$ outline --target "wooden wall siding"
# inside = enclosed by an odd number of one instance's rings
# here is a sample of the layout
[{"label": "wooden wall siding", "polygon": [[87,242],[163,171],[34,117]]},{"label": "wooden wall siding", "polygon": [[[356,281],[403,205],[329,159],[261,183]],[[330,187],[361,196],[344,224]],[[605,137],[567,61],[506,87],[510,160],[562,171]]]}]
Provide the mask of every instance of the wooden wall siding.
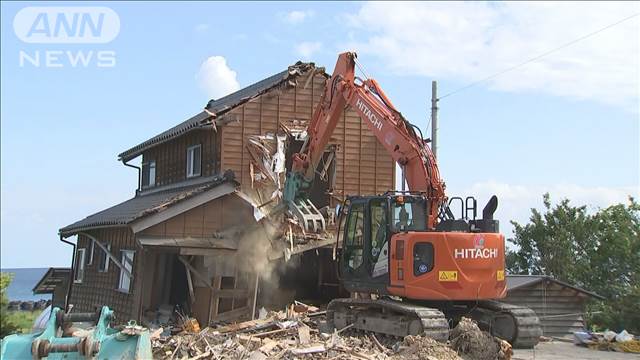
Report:
[{"label": "wooden wall siding", "polygon": [[221,136],[212,129],[200,129],[188,133],[175,139],[152,148],[143,153],[143,163],[154,160],[156,161],[156,186],[166,185],[182,181],[186,179],[186,151],[188,147],[195,145],[201,144],[202,148],[202,161],[201,176],[209,176],[219,173],[220,163],[219,155],[220,151],[219,147],[220,143],[217,139]]},{"label": "wooden wall siding", "polygon": [[246,219],[253,219],[253,208],[236,195],[230,194],[197,207],[161,223],[153,226],[143,231],[142,234],[155,236],[196,237],[206,237],[211,236],[215,233],[227,228],[246,224]]},{"label": "wooden wall siding", "polygon": [[[92,231],[91,235],[103,242],[111,243],[111,251],[119,260],[121,257],[120,250],[135,250],[134,262],[134,277],[129,294],[124,293],[117,290],[120,273],[120,268],[111,261],[107,272],[98,272],[99,257],[102,250],[95,245],[92,265],[85,265],[84,279],[82,283],[74,283],[69,303],[74,305],[74,312],[87,312],[92,311],[98,306],[108,305],[116,313],[117,323],[125,323],[129,320],[137,318],[137,311],[133,294],[138,285],[140,276],[135,275],[140,273],[141,255],[135,244],[133,234],[129,228],[106,228]],[[83,236],[78,236],[77,248],[87,248],[87,258],[90,250],[90,240]]]},{"label": "wooden wall siding", "polygon": [[[243,184],[243,192],[251,194],[250,163],[251,159],[246,146],[248,136],[278,132],[280,123],[293,124],[295,119],[306,124],[310,120],[324,88],[326,79],[317,73],[306,89],[304,86],[307,82],[304,78],[299,79],[298,86],[273,90],[235,109],[231,113],[239,120],[222,127],[221,152],[221,170],[230,169],[234,171],[238,180]],[[338,145],[335,194],[374,194],[383,192],[394,188],[395,167],[392,159],[369,130],[366,125],[353,110],[347,108],[331,139],[331,144]]]},{"label": "wooden wall siding", "polygon": [[[574,331],[584,330],[585,324],[582,314],[585,310],[586,296],[570,288],[564,287],[556,283],[551,283],[545,287],[540,283],[529,287],[521,288],[509,291],[508,296],[503,301],[517,305],[525,306],[533,309],[540,318],[543,330],[545,336],[556,336],[560,337],[572,335]],[[557,316],[557,315],[573,314],[568,316]]]}]

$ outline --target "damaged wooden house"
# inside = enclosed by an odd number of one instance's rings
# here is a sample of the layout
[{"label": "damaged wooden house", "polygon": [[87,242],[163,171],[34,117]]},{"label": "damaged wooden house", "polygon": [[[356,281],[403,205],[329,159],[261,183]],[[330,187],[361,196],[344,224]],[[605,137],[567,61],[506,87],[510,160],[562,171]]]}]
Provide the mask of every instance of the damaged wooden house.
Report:
[{"label": "damaged wooden house", "polygon": [[61,240],[74,246],[72,284],[67,295],[67,304],[73,304],[74,311],[92,311],[96,306],[107,305],[114,309],[119,321],[157,316],[159,309],[179,307],[203,324],[252,316],[257,306],[280,305],[294,300],[336,294],[339,288],[331,262],[335,227],[331,224],[336,205],[348,194],[369,194],[382,193],[394,187],[395,165],[391,158],[352,109],[345,111],[318,169],[311,196],[312,203],[325,216],[326,230],[318,232],[297,222],[293,216],[265,217],[267,213],[281,202],[281,192],[292,155],[300,149],[305,139],[305,130],[329,76],[323,68],[310,63],[298,62],[285,70],[220,99],[212,100],[195,116],[119,154],[119,160],[139,173],[135,197],[59,229]]}]

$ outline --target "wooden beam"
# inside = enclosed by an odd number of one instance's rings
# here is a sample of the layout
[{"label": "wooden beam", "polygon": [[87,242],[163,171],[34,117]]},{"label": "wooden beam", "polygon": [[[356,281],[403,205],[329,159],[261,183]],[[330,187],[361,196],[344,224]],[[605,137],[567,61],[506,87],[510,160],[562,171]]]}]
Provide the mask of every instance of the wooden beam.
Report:
[{"label": "wooden beam", "polygon": [[235,320],[240,317],[244,315],[248,315],[248,314],[251,310],[250,306],[247,306],[224,312],[218,315],[215,315],[212,320],[215,321],[230,321]]},{"label": "wooden beam", "polygon": [[259,272],[256,271],[255,283],[254,286],[253,295],[251,299],[252,304],[252,308],[251,319],[255,319],[256,308],[257,302],[257,296],[259,280]]},{"label": "wooden beam", "polygon": [[221,276],[215,276],[213,282],[212,291],[213,289],[210,301],[211,302],[210,306],[209,325],[214,319],[218,314],[219,304],[219,299],[216,295],[215,297],[215,292],[219,290],[221,286]]},{"label": "wooden beam", "polygon": [[189,270],[200,280],[206,284],[207,284],[207,286],[213,290],[213,286],[211,286],[207,277],[198,272],[184,257],[179,255],[178,258],[187,268]]},{"label": "wooden beam", "polygon": [[77,234],[83,236],[84,236],[89,238],[103,250],[112,262],[114,262],[120,269],[122,271],[131,279],[133,279],[133,274],[127,269],[126,269],[120,261],[97,239],[93,236],[88,234],[88,233],[81,232]]},{"label": "wooden beam", "polygon": [[157,247],[176,247],[183,248],[206,249],[218,249],[237,250],[238,246],[238,238],[230,234],[222,237],[183,237],[161,236],[139,235],[137,238],[139,243],[143,246],[148,248]]},{"label": "wooden beam", "polygon": [[188,255],[203,256],[235,256],[237,252],[236,250],[222,249],[213,249],[191,248],[179,248],[179,255],[185,255],[190,256]]},{"label": "wooden beam", "polygon": [[249,290],[247,289],[223,289],[215,292],[214,296],[221,298],[247,298],[249,295]]},{"label": "wooden beam", "polygon": [[190,269],[185,265],[186,273],[187,280],[190,298],[192,304],[195,303],[195,295],[194,291],[192,278]]}]

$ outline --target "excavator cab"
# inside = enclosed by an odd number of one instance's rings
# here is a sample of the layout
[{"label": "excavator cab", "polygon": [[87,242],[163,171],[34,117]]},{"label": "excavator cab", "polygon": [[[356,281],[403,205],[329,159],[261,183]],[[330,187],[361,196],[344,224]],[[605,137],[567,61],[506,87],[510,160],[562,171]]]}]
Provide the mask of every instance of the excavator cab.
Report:
[{"label": "excavator cab", "polygon": [[[441,220],[435,228],[430,229],[427,224],[429,199],[423,192],[389,192],[378,196],[354,196],[347,199],[339,217],[341,250],[339,262],[340,276],[346,289],[351,292],[372,293],[382,295],[411,296],[412,298],[450,301],[457,300],[472,300],[476,298],[500,298],[505,296],[504,269],[504,237],[496,231],[498,227],[497,221],[492,218],[498,200],[493,196],[484,210],[482,219],[475,219],[475,199],[468,198],[465,202],[470,205],[462,210],[463,215],[459,220],[449,216]],[[452,213],[447,206],[443,213]],[[465,213],[473,217],[464,217]]]},{"label": "excavator cab", "polygon": [[[387,293],[386,288],[389,284],[390,245],[393,234],[412,232],[427,232],[427,199],[421,195],[407,195],[393,196],[386,194],[381,196],[357,196],[349,197],[339,213],[340,235],[341,248],[340,259],[340,274],[346,287],[351,291],[372,291],[381,294]],[[420,268],[433,267],[433,255],[430,260],[425,255],[413,265]]]}]

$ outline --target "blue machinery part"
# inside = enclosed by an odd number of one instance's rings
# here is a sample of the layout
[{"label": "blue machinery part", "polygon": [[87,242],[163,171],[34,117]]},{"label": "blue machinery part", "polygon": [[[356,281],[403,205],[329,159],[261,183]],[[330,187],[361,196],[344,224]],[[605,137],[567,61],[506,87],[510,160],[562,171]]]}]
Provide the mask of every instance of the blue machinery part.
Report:
[{"label": "blue machinery part", "polygon": [[[132,322],[122,330],[112,329],[109,325],[114,318],[113,311],[104,305],[99,313],[77,313],[65,314],[60,308],[54,308],[48,321],[45,330],[41,333],[14,335],[7,336],[2,341],[0,351],[0,359],[25,359],[66,359],[70,360],[83,359],[152,359],[151,344],[148,331]],[[95,328],[85,337],[57,337],[65,327],[71,326],[74,321],[94,321],[98,318]]]}]

